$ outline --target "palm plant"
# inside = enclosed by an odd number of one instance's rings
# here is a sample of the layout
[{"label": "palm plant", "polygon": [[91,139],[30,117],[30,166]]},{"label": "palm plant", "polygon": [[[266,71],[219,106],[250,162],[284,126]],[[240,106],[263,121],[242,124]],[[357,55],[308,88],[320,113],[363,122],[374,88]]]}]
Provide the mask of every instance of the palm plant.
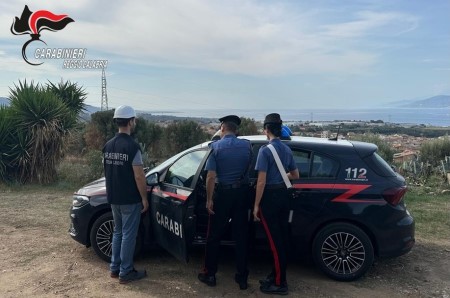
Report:
[{"label": "palm plant", "polygon": [[7,106],[0,105],[0,179],[5,181],[8,177],[8,170],[10,163],[10,143],[9,141],[11,133],[12,125],[11,126],[10,110]]},{"label": "palm plant", "polygon": [[62,157],[65,137],[71,125],[73,113],[60,98],[50,90],[32,82],[28,85],[26,81],[24,83],[20,82],[14,89],[10,89],[10,97],[12,114],[13,116],[12,123],[17,130],[17,139],[16,148],[22,153],[15,157],[15,165],[20,169],[18,173],[22,181],[26,181],[44,183],[53,182],[56,178],[56,166]]},{"label": "palm plant", "polygon": [[71,112],[71,117],[66,119],[64,124],[67,129],[70,129],[74,127],[80,113],[85,110],[85,106],[84,101],[86,98],[87,94],[84,89],[76,84],[69,81],[64,82],[61,80],[57,85],[49,81],[46,86],[46,89],[51,92],[58,96],[61,101],[68,107]]}]

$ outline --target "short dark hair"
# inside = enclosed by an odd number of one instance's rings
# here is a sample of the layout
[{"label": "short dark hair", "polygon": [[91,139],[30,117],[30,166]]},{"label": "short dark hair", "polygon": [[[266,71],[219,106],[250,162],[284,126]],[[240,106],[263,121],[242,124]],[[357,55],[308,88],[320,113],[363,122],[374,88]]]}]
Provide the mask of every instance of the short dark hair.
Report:
[{"label": "short dark hair", "polygon": [[238,125],[234,122],[230,121],[226,121],[221,124],[226,128],[224,129],[230,132],[236,133],[238,128]]},{"label": "short dark hair", "polygon": [[264,125],[264,129],[266,129],[276,137],[280,137],[281,136],[282,124],[280,123],[267,123]]},{"label": "short dark hair", "polygon": [[128,123],[134,119],[134,117],[130,118],[115,118],[114,121],[119,127],[125,127],[129,124]]}]

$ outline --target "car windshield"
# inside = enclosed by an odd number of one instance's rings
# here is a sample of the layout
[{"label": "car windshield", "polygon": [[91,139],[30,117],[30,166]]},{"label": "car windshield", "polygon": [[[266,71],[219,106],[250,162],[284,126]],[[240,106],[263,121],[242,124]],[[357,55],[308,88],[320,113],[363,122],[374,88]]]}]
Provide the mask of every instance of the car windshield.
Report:
[{"label": "car windshield", "polygon": [[203,145],[197,145],[193,147],[183,151],[177,154],[166,160],[157,166],[151,169],[147,174],[147,176],[153,173],[158,172],[167,167],[177,160],[177,159],[183,155],[187,152],[197,148],[199,148]]}]

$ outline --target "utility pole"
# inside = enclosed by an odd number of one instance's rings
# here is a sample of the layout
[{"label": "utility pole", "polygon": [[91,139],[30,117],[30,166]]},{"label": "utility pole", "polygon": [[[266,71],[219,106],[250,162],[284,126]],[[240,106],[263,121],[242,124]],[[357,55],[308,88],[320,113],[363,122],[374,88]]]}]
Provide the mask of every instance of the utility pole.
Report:
[{"label": "utility pole", "polygon": [[102,72],[102,90],[101,107],[101,111],[105,111],[108,110],[108,100],[107,96],[106,81],[105,70],[103,67]]}]

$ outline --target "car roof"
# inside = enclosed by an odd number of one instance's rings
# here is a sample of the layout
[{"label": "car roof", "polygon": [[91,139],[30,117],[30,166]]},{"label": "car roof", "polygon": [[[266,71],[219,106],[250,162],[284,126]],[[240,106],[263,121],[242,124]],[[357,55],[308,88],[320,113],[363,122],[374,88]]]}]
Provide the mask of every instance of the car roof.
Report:
[{"label": "car roof", "polygon": [[[350,150],[355,150],[363,158],[371,154],[377,150],[377,146],[370,143],[351,141],[341,139],[337,140],[331,140],[326,138],[308,137],[296,136],[292,136],[290,140],[281,140],[284,142],[290,145],[290,146],[301,145],[303,148],[311,150],[318,150],[319,148],[323,150],[330,150],[331,147],[336,149],[333,149],[335,153],[340,152],[344,152]],[[248,140],[254,144],[266,144],[268,141],[266,135],[252,135],[248,136],[239,136],[239,138]],[[208,141],[203,143],[190,149],[209,147],[208,146],[213,141]]]},{"label": "car roof", "polygon": [[[291,140],[282,140],[282,142],[291,142],[307,144],[314,144],[331,145],[338,146],[353,147],[353,143],[346,140],[338,139],[340,140],[330,140],[326,138],[309,137],[293,136],[292,135]],[[266,135],[250,135],[248,136],[239,136],[239,138],[248,140],[254,143],[264,143],[268,142]],[[197,146],[202,148],[207,146],[213,141],[207,141]]]},{"label": "car roof", "polygon": [[[281,140],[284,142],[296,142],[301,143],[322,144],[328,144],[344,146],[353,147],[352,143],[346,140],[330,140],[326,138],[308,137],[295,136],[291,136],[291,140]],[[239,138],[246,139],[253,142],[267,142],[267,137],[264,135],[253,135],[249,136],[239,136]]]}]

